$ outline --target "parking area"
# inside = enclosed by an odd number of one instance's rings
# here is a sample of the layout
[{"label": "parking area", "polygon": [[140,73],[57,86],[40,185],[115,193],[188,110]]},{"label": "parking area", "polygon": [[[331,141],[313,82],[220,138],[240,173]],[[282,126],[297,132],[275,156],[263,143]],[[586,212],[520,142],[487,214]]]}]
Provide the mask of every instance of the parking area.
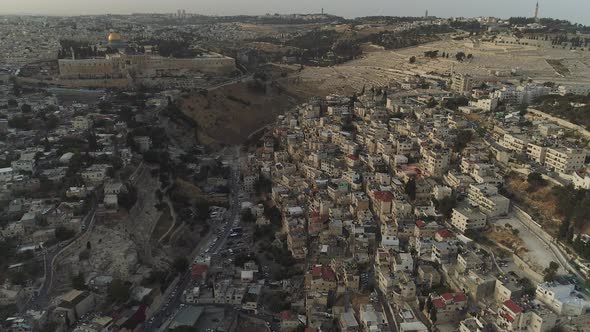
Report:
[{"label": "parking area", "polygon": [[224,308],[212,307],[205,307],[205,310],[199,319],[196,326],[195,331],[211,332],[216,331],[220,327],[221,327],[226,317]]},{"label": "parking area", "polygon": [[[527,250],[525,255],[530,265],[535,267],[535,270],[542,271],[547,267],[551,261],[559,262],[559,260],[551,250],[538,236],[533,233],[514,216],[511,214],[494,222],[499,225],[510,224],[513,229],[518,231],[518,235],[523,241]],[[559,273],[566,273],[560,266]]]}]

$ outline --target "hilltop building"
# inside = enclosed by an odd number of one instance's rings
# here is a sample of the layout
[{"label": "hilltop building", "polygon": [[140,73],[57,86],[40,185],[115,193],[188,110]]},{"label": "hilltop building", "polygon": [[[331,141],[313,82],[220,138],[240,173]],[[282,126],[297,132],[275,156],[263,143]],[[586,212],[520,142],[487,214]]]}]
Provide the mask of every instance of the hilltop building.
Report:
[{"label": "hilltop building", "polygon": [[78,59],[58,59],[60,79],[117,79],[133,77],[146,78],[174,76],[181,76],[190,72],[229,73],[235,70],[235,59],[215,53],[207,53],[196,57],[186,58],[175,58],[143,53],[138,53],[128,49],[122,38],[118,33],[113,32],[108,35],[108,46],[116,52],[106,54],[104,58]]}]

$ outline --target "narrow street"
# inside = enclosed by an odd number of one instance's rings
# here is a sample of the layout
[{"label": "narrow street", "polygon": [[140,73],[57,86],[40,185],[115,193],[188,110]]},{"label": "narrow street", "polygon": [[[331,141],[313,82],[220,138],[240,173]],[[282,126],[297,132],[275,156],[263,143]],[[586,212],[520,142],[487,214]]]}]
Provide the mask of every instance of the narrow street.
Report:
[{"label": "narrow street", "polygon": [[22,310],[24,312],[31,309],[38,310],[46,308],[49,304],[50,299],[49,297],[53,284],[55,272],[55,262],[59,259],[60,255],[68,250],[71,244],[92,231],[94,227],[94,223],[99,200],[94,193],[93,198],[93,202],[91,210],[87,213],[82,222],[83,226],[81,232],[74,238],[56,245],[50,248],[44,248],[44,276],[42,285],[31,297]]},{"label": "narrow street", "polygon": [[[240,222],[240,167],[239,163],[240,153],[239,147],[235,147],[229,160],[231,170],[230,183],[229,207],[224,217],[224,222],[219,225],[223,230],[219,236],[217,241],[213,243],[215,235],[213,230],[209,231],[208,235],[201,240],[193,252],[193,256],[188,258],[191,263],[198,256],[204,254],[209,246],[213,245],[207,254],[216,254],[225,244],[231,232],[231,229],[238,226]],[[182,300],[182,295],[184,291],[190,289],[192,285],[191,274],[190,270],[179,276],[177,283],[173,283],[164,294],[164,298],[160,307],[154,311],[153,315],[143,326],[142,331],[164,331],[169,322],[180,309]]]}]

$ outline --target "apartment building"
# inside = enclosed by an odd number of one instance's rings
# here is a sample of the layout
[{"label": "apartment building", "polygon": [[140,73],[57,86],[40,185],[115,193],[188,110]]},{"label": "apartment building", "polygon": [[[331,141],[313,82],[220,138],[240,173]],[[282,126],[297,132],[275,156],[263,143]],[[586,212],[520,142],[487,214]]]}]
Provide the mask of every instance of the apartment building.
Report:
[{"label": "apartment building", "polygon": [[447,172],[449,165],[450,155],[447,150],[427,150],[423,155],[425,167],[427,172],[432,176],[437,177],[441,177]]},{"label": "apartment building", "polygon": [[487,218],[485,214],[475,209],[468,207],[456,207],[458,208],[453,208],[451,220],[451,224],[462,233],[464,233],[469,230],[475,230],[480,229],[485,227]]},{"label": "apartment building", "polygon": [[546,152],[545,161],[545,166],[554,171],[560,173],[570,173],[576,170],[583,168],[585,162],[586,154],[585,149],[573,148],[548,148]]},{"label": "apartment building", "polygon": [[547,151],[547,147],[534,143],[530,143],[527,145],[527,149],[526,154],[529,159],[534,161],[539,164],[543,165],[545,162],[546,155]]},{"label": "apartment building", "polygon": [[517,153],[526,153],[529,142],[528,138],[524,135],[506,133],[500,142],[500,145],[507,149]]},{"label": "apartment building", "polygon": [[587,96],[590,92],[590,85],[562,85],[558,87],[558,93],[563,96],[570,94]]},{"label": "apartment building", "polygon": [[328,266],[317,265],[313,266],[309,274],[308,274],[310,290],[313,291],[324,292],[328,292],[331,290],[335,290],[337,285],[336,275],[333,269]]},{"label": "apartment building", "polygon": [[[439,323],[457,321],[457,318],[461,315],[461,311],[465,309],[468,301],[467,296],[463,293],[446,293],[435,297],[431,296],[430,301],[432,306],[436,307],[436,322]],[[426,313],[430,317],[431,313],[430,311]]]},{"label": "apartment building", "polygon": [[585,314],[590,310],[590,302],[586,301],[584,297],[578,295],[573,284],[562,284],[555,282],[546,282],[538,285],[535,294],[535,298],[548,306],[553,311],[560,315],[577,316]]},{"label": "apartment building", "polygon": [[470,101],[468,106],[475,107],[484,111],[492,111],[496,109],[498,105],[498,98],[482,98],[475,101]]},{"label": "apartment building", "polygon": [[460,322],[459,328],[459,332],[483,332],[484,330],[484,326],[480,320],[476,317],[470,317]]},{"label": "apartment building", "polygon": [[576,189],[584,189],[589,190],[590,188],[590,175],[588,174],[584,171],[574,171],[572,176],[572,180],[573,184]]},{"label": "apartment building", "polygon": [[453,91],[461,93],[470,91],[472,89],[473,85],[473,80],[471,76],[466,74],[458,74],[454,76],[452,81],[451,88]]},{"label": "apartment building", "polygon": [[361,324],[362,331],[369,332],[379,332],[384,331],[387,327],[387,321],[385,315],[381,312],[377,311],[372,304],[365,304],[361,306],[359,312],[359,320]]},{"label": "apartment building", "polygon": [[498,188],[489,184],[473,184],[469,186],[468,197],[469,204],[480,209],[480,211],[490,217],[495,217],[508,214],[510,204],[510,200],[502,195],[498,194]]},{"label": "apartment building", "polygon": [[514,87],[516,86],[507,86],[493,92],[491,95],[492,98],[497,98],[507,104],[530,104],[536,98],[540,96],[546,95],[551,93],[551,88],[540,85],[528,84]]},{"label": "apartment building", "polygon": [[513,331],[547,332],[554,328],[557,322],[557,315],[543,306],[540,302],[534,300],[530,302],[524,307],[511,300],[506,300],[498,310],[498,316],[497,325],[504,330]]}]

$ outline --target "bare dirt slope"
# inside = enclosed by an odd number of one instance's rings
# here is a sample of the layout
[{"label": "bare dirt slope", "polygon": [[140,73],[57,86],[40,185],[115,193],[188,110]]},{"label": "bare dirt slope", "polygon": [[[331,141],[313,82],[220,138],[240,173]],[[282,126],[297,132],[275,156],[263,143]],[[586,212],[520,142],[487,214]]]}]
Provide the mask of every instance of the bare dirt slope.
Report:
[{"label": "bare dirt slope", "polygon": [[298,97],[291,96],[277,88],[269,87],[267,92],[252,88],[249,83],[237,83],[204,93],[194,93],[184,96],[179,102],[179,106],[182,112],[196,121],[199,127],[198,134],[199,141],[204,145],[227,144],[242,144],[251,133],[274,121],[278,115],[283,113],[299,101]]}]

